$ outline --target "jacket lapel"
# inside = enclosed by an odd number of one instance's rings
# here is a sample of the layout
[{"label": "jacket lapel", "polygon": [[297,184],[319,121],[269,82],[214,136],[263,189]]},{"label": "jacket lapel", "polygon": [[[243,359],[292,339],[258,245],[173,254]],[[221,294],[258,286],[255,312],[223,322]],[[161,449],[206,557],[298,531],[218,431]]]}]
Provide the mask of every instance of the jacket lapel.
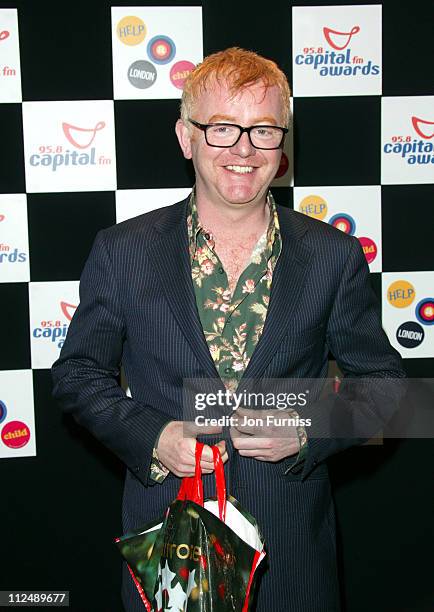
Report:
[{"label": "jacket lapel", "polygon": [[[197,309],[190,264],[186,220],[188,198],[178,204],[165,208],[154,226],[159,235],[147,248],[152,262],[159,277],[168,303],[185,337],[207,374],[214,378],[219,376],[212,359],[203,332]],[[306,230],[305,225],[299,216],[291,210],[277,206],[282,241],[282,250],[274,271],[269,305],[263,332],[242,379],[254,378],[260,376],[277,350],[282,339],[295,312],[309,266],[312,251],[302,243],[301,239]]]},{"label": "jacket lapel", "polygon": [[262,334],[244,374],[242,379],[257,378],[261,375],[278,348],[280,342],[287,331],[291,320],[294,316],[309,265],[312,254],[309,248],[302,243],[301,238],[306,230],[305,225],[296,212],[278,205],[277,209],[282,240],[282,249],[274,270],[269,305]]},{"label": "jacket lapel", "polygon": [[195,295],[191,274],[191,267],[189,255],[187,227],[186,220],[188,198],[182,202],[164,209],[161,216],[154,227],[160,235],[147,248],[151,260],[160,279],[162,287],[171,310],[194,353],[207,373],[211,377],[219,377],[206,342],[197,310]]}]

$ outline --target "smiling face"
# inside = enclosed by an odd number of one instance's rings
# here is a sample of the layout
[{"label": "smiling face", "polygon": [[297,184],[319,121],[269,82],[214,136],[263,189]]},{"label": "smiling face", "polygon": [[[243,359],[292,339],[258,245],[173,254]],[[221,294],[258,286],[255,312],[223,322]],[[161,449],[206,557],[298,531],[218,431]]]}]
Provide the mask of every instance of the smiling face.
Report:
[{"label": "smiling face", "polygon": [[[196,127],[186,126],[179,120],[176,127],[177,136],[185,158],[193,160],[196,176],[196,193],[199,202],[221,207],[240,208],[264,205],[268,188],[278,169],[282,150],[265,150],[255,149],[249,140],[247,133],[243,133],[240,139],[232,148],[218,148],[207,145],[204,133]],[[191,118],[200,123],[205,124],[222,122],[238,124],[244,127],[262,124],[283,126],[283,111],[278,86],[270,87],[266,90],[258,83],[232,96],[228,87],[222,83],[208,88],[200,97],[195,105]]]}]

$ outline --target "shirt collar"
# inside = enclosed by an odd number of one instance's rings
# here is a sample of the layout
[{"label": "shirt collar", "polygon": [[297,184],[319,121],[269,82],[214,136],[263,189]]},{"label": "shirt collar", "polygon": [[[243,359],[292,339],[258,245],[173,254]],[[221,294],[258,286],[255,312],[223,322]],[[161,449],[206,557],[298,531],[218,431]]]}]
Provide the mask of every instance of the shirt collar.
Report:
[{"label": "shirt collar", "polygon": [[[193,187],[189,200],[187,208],[187,225],[190,255],[192,261],[197,245],[197,241],[199,233],[212,235],[211,231],[202,226],[199,217],[197,207],[195,188]],[[275,201],[271,191],[268,191],[267,197],[267,201],[270,211],[270,219],[268,227],[266,231],[266,237],[265,248],[271,251],[276,238],[280,233],[279,223]]]}]

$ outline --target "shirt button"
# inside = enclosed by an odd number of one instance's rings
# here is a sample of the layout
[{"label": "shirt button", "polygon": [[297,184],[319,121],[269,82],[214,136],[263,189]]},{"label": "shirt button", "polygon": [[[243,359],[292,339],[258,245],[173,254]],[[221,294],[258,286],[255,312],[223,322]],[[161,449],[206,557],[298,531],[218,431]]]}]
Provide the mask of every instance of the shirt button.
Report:
[{"label": "shirt button", "polygon": [[221,266],[218,270],[219,273],[222,274],[224,273],[224,270]]},{"label": "shirt button", "polygon": [[226,374],[230,374],[232,372],[232,368],[228,367],[227,366],[224,370],[224,371]]}]

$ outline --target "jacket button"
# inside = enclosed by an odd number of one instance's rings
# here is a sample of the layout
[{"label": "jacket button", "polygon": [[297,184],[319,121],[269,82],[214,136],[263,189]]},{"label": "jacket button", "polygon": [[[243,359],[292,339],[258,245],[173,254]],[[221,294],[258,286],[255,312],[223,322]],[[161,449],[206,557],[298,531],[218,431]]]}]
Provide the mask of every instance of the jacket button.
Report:
[{"label": "jacket button", "polygon": [[134,468],[135,472],[139,472],[140,471],[140,467],[139,466],[135,466]]}]

